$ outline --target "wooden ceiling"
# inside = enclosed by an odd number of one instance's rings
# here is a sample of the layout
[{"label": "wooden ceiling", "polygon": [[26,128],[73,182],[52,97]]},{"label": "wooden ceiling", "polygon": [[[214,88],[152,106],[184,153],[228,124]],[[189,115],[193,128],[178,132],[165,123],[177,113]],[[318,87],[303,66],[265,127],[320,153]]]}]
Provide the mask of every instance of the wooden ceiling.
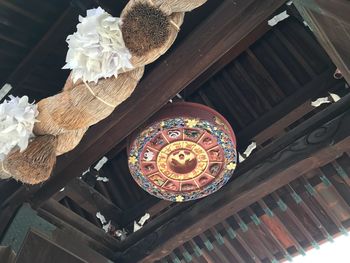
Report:
[{"label": "wooden ceiling", "polygon": [[[237,183],[242,185],[242,177],[255,172],[255,166],[303,136],[309,131],[334,118],[334,112],[341,113],[346,109],[346,103],[316,108],[311,107],[311,101],[332,91],[343,97],[347,92],[344,81],[333,79],[335,67],[327,55],[292,7],[283,5],[284,1],[238,1],[238,7],[232,7],[232,1],[209,0],[207,4],[187,16],[177,42],[167,55],[149,67],[135,94],[118,108],[108,119],[90,129],[79,147],[59,159],[53,177],[43,185],[32,187],[22,187],[14,181],[0,181],[0,199],[3,211],[11,211],[24,201],[30,201],[42,217],[57,225],[68,225],[87,237],[96,250],[110,259],[122,258],[127,262],[151,262],[162,258],[163,262],[230,262],[231,257],[240,263],[240,257],[257,262],[284,258],[288,254],[300,253],[311,246],[339,233],[342,225],[345,229],[350,226],[348,218],[338,218],[329,206],[329,201],[311,195],[300,180],[307,180],[321,196],[331,192],[343,201],[339,206],[345,211],[349,210],[349,181],[342,171],[349,175],[348,154],[340,150],[337,154],[345,154],[334,162],[335,155],[324,164],[305,173],[298,173],[299,179],[273,183],[266,193],[242,203],[243,207],[231,212],[220,212],[224,217],[211,223],[198,226],[210,212],[202,212],[206,204],[214,209],[216,200],[231,200],[237,192],[228,192]],[[181,99],[208,105],[223,114],[235,130],[238,140],[238,149],[241,154],[251,141],[257,142],[257,150],[240,167],[224,191],[204,200],[180,204],[161,201],[143,191],[133,180],[127,168],[126,137],[140,126],[177,93],[181,94],[173,100]],[[127,1],[51,1],[42,5],[38,0],[30,3],[18,0],[14,2],[0,1],[0,18],[0,38],[4,39],[0,45],[0,57],[6,59],[9,68],[0,69],[0,82],[14,85],[13,95],[27,95],[36,100],[57,93],[62,87],[68,73],[60,69],[64,63],[66,50],[65,37],[74,31],[78,14],[84,14],[85,9],[99,4],[116,16]],[[99,211],[118,228],[127,230],[127,239],[122,241],[107,235],[101,229],[102,225],[96,216]],[[189,212],[188,228],[195,231],[173,240],[170,236],[171,229],[183,235],[185,226],[175,225],[174,218],[187,225],[182,217]],[[267,25],[268,19],[286,8],[292,16],[273,27]],[[134,220],[139,220],[147,211],[152,217],[141,230],[133,233]],[[110,160],[99,172],[91,168],[104,154]],[[270,229],[272,221],[283,228],[288,237],[274,236],[274,230]],[[332,186],[323,187],[320,178],[321,172],[332,182]],[[24,34],[9,34],[16,24],[18,28],[28,27]],[[295,191],[304,201],[297,205],[291,194]],[[314,228],[320,223],[314,220],[321,214],[326,214],[321,220],[322,229]],[[160,236],[148,250],[147,245],[154,235]],[[293,217],[292,209],[304,217],[302,221]],[[331,112],[324,118],[316,114],[324,110]],[[97,176],[109,178],[107,183],[95,180]],[[250,230],[244,231],[239,224],[243,220]],[[281,200],[287,205],[287,212],[281,211]],[[2,216],[0,224],[2,230],[6,218]],[[245,247],[245,241],[255,245],[250,248]],[[90,165],[90,172],[79,178]],[[248,185],[258,188],[253,179]],[[200,211],[192,218],[191,210]],[[256,226],[252,219],[261,222]],[[11,27],[4,32],[1,27]],[[267,246],[258,246],[259,241]],[[266,212],[272,210],[274,216]],[[267,232],[268,238],[261,234]],[[262,176],[256,178],[263,181]]]},{"label": "wooden ceiling", "polygon": [[314,248],[327,241],[332,241],[333,237],[345,233],[350,226],[350,184],[348,172],[350,172],[350,158],[347,153],[339,158],[319,168],[313,170],[275,191],[236,213],[175,249],[169,256],[163,258],[160,262],[279,262],[289,260],[297,254],[304,254],[308,250]]},{"label": "wooden ceiling", "polygon": [[1,1],[0,6],[0,37],[1,41],[0,50],[0,58],[2,63],[0,71],[0,83],[2,84],[7,81],[11,74],[36,45],[54,22],[60,15],[68,5],[68,1],[60,1],[56,0],[48,2],[47,1],[43,2],[35,0],[31,1]]},{"label": "wooden ceiling", "polygon": [[[265,147],[292,128],[296,121],[311,116],[317,111],[311,105],[310,100],[326,95],[329,90],[337,90],[337,85],[341,86],[342,82],[334,81],[332,74],[334,67],[330,60],[305,26],[292,17],[272,29],[263,37],[206,82],[196,91],[190,95],[187,89],[181,92],[182,98],[186,100],[206,105],[218,111],[226,117],[236,132],[241,150],[252,141],[256,141],[260,150]],[[128,170],[125,142],[123,142],[119,153],[113,151],[107,155],[110,160],[98,173],[100,177],[106,177],[110,179],[109,183],[97,182],[90,173],[83,177],[86,182],[91,184],[96,190],[110,200],[114,205],[122,210],[127,210],[134,207],[138,210],[137,216],[141,216],[157,204],[157,200],[141,189],[134,181]],[[93,209],[88,209],[88,215],[79,209],[79,205],[73,200],[77,197],[74,191],[80,189],[80,196],[84,191],[81,185],[77,187],[75,179],[63,192],[58,194],[60,199],[66,191],[68,197],[61,200],[61,203],[89,219],[92,223],[96,223],[95,215],[98,211],[98,205]],[[132,231],[133,222],[135,218],[129,217],[130,222],[123,222],[129,227],[129,231]],[[286,117],[290,110],[300,107],[299,113]],[[165,209],[171,204],[163,201],[165,207],[159,205],[159,209]],[[283,116],[285,120],[270,127]],[[163,211],[154,211],[153,218]],[[261,120],[265,116],[263,124]]]}]

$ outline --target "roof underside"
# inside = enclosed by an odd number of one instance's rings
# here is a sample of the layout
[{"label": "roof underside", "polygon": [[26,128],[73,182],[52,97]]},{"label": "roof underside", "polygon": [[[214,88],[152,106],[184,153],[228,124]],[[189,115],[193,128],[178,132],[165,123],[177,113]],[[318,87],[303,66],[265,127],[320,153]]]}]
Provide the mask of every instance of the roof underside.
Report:
[{"label": "roof underside", "polygon": [[[329,106],[325,105],[318,108],[311,107],[311,101],[319,97],[328,96],[328,92],[336,93],[342,97],[347,93],[343,80],[334,80],[333,75],[335,67],[310,30],[300,20],[293,7],[289,7],[292,16],[270,28],[265,23],[260,27],[264,34],[238,56],[233,57],[197,87],[190,85],[173,99],[201,103],[218,111],[230,122],[236,134],[240,154],[254,140],[257,144],[257,148],[249,159],[315,115]],[[165,262],[254,262],[267,262],[274,259],[281,260],[309,249],[350,227],[350,161],[349,153],[345,153],[340,157],[321,167],[304,174],[297,179],[248,206],[180,246],[162,260]],[[127,1],[80,1],[58,0],[50,1],[30,0],[0,1],[0,60],[0,83],[11,83],[14,87],[12,95],[29,95],[31,99],[36,101],[60,91],[69,73],[61,69],[64,63],[67,48],[65,37],[75,30],[78,14],[84,14],[85,10],[99,3],[114,14],[118,14]],[[127,231],[127,238],[123,242],[133,245],[197,202],[182,204],[159,200],[143,191],[133,180],[127,169],[126,139],[110,151],[104,152],[110,161],[98,172],[93,169],[80,179],[75,179],[49,200],[67,214],[78,215],[82,223],[91,222],[91,227],[102,228],[101,222],[96,218],[97,211],[108,215],[116,226]],[[180,44],[185,42],[187,36],[219,6],[219,1],[209,0],[205,6],[187,15],[179,38],[169,53]],[[21,186],[16,181],[0,181],[0,199],[1,203]],[[133,223],[146,213],[150,213],[151,218],[139,232],[133,233]],[[42,209],[58,218],[62,215],[55,213],[44,206]],[[97,176],[109,178],[109,182],[96,181]],[[147,68],[146,75],[154,69],[156,63]],[[229,184],[235,184],[235,174]]]}]

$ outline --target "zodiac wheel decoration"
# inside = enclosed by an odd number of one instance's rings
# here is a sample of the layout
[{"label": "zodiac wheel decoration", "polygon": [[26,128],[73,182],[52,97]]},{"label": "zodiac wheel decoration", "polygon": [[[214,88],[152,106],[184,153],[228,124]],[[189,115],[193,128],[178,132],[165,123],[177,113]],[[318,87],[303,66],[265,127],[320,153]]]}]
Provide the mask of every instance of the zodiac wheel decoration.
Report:
[{"label": "zodiac wheel decoration", "polygon": [[130,171],[136,182],[146,191],[159,198],[175,202],[189,201],[204,197],[216,191],[226,184],[232,175],[237,163],[236,152],[236,141],[234,133],[230,125],[220,114],[208,107],[199,104],[183,102],[185,103],[174,103],[169,105],[150,121],[148,126],[137,134],[133,135],[128,150],[129,158],[128,162]]}]

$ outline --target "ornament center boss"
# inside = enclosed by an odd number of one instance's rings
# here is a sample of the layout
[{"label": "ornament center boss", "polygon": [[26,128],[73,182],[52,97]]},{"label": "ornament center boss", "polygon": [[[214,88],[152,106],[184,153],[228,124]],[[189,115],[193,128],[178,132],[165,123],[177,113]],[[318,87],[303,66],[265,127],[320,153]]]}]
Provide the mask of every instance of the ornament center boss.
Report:
[{"label": "ornament center boss", "polygon": [[182,102],[170,104],[150,120],[144,129],[132,135],[128,149],[128,160],[130,172],[137,183],[146,191],[159,198],[175,202],[180,202],[198,199],[215,192],[228,182],[236,166],[237,160],[235,135],[229,123],[218,113],[212,109],[203,105],[192,103]]}]

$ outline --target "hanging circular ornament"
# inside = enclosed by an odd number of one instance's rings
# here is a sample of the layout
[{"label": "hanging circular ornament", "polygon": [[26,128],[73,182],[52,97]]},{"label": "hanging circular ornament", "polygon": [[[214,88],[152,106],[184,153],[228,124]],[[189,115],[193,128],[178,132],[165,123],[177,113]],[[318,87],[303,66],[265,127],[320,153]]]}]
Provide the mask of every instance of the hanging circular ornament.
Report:
[{"label": "hanging circular ornament", "polygon": [[194,200],[211,194],[219,189],[228,182],[236,166],[237,160],[235,135],[229,123],[219,113],[208,107],[200,104],[184,102],[169,104],[152,118],[142,131],[133,135],[128,146],[129,168],[134,180],[146,191],[159,198],[175,202],[180,202]]}]

